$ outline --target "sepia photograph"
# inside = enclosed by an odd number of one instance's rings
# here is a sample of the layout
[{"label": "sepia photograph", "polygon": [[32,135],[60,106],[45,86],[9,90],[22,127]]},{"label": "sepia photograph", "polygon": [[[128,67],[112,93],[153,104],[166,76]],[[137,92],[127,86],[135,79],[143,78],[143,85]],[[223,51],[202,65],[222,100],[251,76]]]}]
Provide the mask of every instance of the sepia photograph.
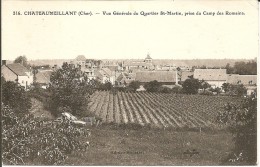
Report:
[{"label": "sepia photograph", "polygon": [[2,0],[1,35],[1,121],[2,125],[1,156],[3,166],[51,166],[55,165],[68,166],[240,166],[257,165],[257,61],[259,53],[259,4],[257,0],[196,0],[182,1],[178,0],[152,1],[96,1]]}]

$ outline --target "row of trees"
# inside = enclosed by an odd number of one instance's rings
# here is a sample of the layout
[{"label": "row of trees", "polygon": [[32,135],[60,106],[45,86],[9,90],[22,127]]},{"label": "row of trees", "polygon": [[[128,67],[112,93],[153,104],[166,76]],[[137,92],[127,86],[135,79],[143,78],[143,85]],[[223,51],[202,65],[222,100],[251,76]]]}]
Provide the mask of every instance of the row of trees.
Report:
[{"label": "row of trees", "polygon": [[[172,88],[167,87],[163,86],[157,81],[152,81],[145,84],[144,87],[148,92],[152,92],[171,93],[176,93],[193,94],[197,94],[199,89],[202,90],[201,94],[209,95],[214,93],[218,94],[221,92],[221,88],[212,88],[209,83],[205,82],[207,81],[195,79],[191,76],[190,78],[186,80],[179,86],[177,85]],[[238,96],[242,96],[247,93],[246,92],[246,88],[242,85],[235,85],[227,83],[222,84],[222,88],[227,95]],[[132,81],[127,88],[130,90],[136,91],[140,86],[142,84],[138,81]]]},{"label": "row of trees", "polygon": [[[245,61],[238,61],[240,62],[235,62],[234,66],[231,66],[228,62],[227,65],[220,68],[227,69],[227,74],[232,74],[249,75],[257,75],[257,62],[255,61],[243,62]],[[220,67],[208,67],[205,65],[201,66],[193,66],[192,68],[193,72],[196,68],[199,69],[219,69]]]},{"label": "row of trees", "polygon": [[233,67],[228,63],[225,68],[227,69],[227,73],[229,74],[233,74],[248,75],[257,75],[257,63],[256,61],[252,61],[246,62],[240,61],[242,62],[235,62],[234,66]]}]

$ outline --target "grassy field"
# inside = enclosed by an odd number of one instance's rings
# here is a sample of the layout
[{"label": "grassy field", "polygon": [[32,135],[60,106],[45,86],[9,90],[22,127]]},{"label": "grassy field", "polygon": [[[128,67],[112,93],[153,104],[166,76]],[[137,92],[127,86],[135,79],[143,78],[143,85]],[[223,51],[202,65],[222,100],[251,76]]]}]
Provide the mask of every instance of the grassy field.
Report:
[{"label": "grassy field", "polygon": [[[230,152],[233,146],[232,137],[229,133],[224,131],[212,132],[207,132],[175,131],[171,130],[147,129],[131,130],[127,128],[112,128],[108,124],[100,127],[91,129],[92,133],[91,137],[89,138],[90,146],[87,152],[75,152],[68,158],[65,164],[70,165],[220,165]],[[197,155],[190,156],[183,153],[187,150],[192,150],[195,149],[200,153]]]}]

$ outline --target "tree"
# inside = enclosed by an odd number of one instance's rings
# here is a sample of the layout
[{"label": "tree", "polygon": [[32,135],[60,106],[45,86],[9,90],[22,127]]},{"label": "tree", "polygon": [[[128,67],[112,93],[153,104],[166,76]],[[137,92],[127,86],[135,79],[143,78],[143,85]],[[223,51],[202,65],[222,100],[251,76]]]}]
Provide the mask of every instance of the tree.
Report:
[{"label": "tree", "polygon": [[231,64],[227,63],[227,65],[225,67],[226,71],[227,69],[227,74],[233,74],[234,70],[234,68],[229,65]]},{"label": "tree", "polygon": [[245,61],[241,61],[239,62],[235,62],[234,66],[232,68],[229,63],[224,67],[227,69],[227,73],[229,74],[233,74],[248,75],[256,75],[257,73],[257,62],[255,61],[243,62]]},{"label": "tree", "polygon": [[224,163],[229,163],[230,159],[236,166],[237,163],[241,165],[256,165],[257,159],[257,99],[254,95],[246,98],[238,105],[232,104],[230,103],[225,105],[225,111],[218,113],[217,120],[220,124],[228,125],[230,132],[234,134],[235,147],[232,152],[225,161]]},{"label": "tree", "polygon": [[28,67],[28,64],[26,56],[21,56],[17,57],[14,61],[14,63],[19,63],[23,65],[24,67]]},{"label": "tree", "polygon": [[193,77],[190,78],[185,80],[182,86],[183,87],[183,91],[188,94],[196,94],[198,93],[198,89],[201,87],[200,83],[198,79],[194,79]]},{"label": "tree", "polygon": [[68,64],[69,63],[65,63],[61,66],[63,67],[52,73],[50,81],[51,81],[51,83],[49,89],[50,90],[52,95],[51,96],[50,107],[54,116],[60,114],[58,108],[63,107],[68,107],[72,110],[72,114],[74,115],[81,116],[85,116],[87,112],[87,108],[89,95],[93,93],[95,85],[93,85],[93,82],[88,82],[88,78],[85,74],[81,72],[80,68],[77,68]]},{"label": "tree", "polygon": [[17,83],[9,81],[5,81],[4,77],[1,77],[2,93],[2,101],[4,104],[9,106],[13,108],[15,112],[24,113],[28,112],[32,105],[31,106],[31,101],[29,96],[28,96],[27,92],[25,92],[24,88],[18,85]]},{"label": "tree", "polygon": [[211,87],[210,84],[203,80],[201,80],[200,83],[200,89],[204,89],[203,90],[204,93],[206,89]]},{"label": "tree", "polygon": [[130,82],[128,87],[134,90],[135,91],[140,87],[141,83],[138,81],[132,81]]},{"label": "tree", "polygon": [[161,85],[158,81],[154,80],[155,81],[151,81],[145,84],[144,87],[148,92],[157,92],[159,89]]},{"label": "tree", "polygon": [[230,84],[228,83],[223,83],[222,86],[221,86],[225,93],[229,90]]},{"label": "tree", "polygon": [[246,93],[246,88],[242,85],[244,84],[233,85],[235,84],[229,84],[228,89],[228,91],[229,95],[236,96],[244,96]]},{"label": "tree", "polygon": [[236,62],[234,66],[234,71],[236,74],[245,75],[256,75],[257,73],[257,63],[255,61],[252,61],[248,62]]}]

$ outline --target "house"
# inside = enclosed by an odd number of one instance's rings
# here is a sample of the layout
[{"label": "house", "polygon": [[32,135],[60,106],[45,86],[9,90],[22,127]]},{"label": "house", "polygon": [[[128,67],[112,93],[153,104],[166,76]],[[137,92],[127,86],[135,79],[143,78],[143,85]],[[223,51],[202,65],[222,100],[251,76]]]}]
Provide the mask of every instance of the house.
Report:
[{"label": "house", "polygon": [[69,62],[68,62],[71,66],[78,67],[85,67],[86,65],[86,60],[87,60],[84,55],[80,55],[78,56],[74,59]]},{"label": "house", "polygon": [[143,61],[126,61],[128,62],[124,62],[123,67],[124,70],[128,70],[128,71],[140,69],[143,70],[151,70],[155,69],[154,65],[152,63],[148,63]]},{"label": "house", "polygon": [[115,74],[116,74],[115,72],[110,70],[111,69],[106,68],[102,68],[102,69],[96,71],[95,76],[96,74],[96,79],[100,81],[100,82],[104,84],[104,83],[109,82],[113,85],[115,84]]},{"label": "house", "polygon": [[228,74],[227,77],[227,83],[234,84],[234,85],[238,84],[242,84],[247,90],[247,95],[250,95],[256,91],[257,87],[257,75],[244,75],[232,74]]},{"label": "house", "polygon": [[84,55],[80,55],[76,57],[75,61],[77,65],[83,67],[81,66],[85,66],[86,60],[85,56]]},{"label": "house", "polygon": [[82,74],[83,73],[85,73],[87,75],[88,79],[88,81],[91,80],[96,79],[96,75],[95,74],[94,69],[89,68],[85,67],[81,67]]},{"label": "house", "polygon": [[35,76],[35,82],[39,84],[41,88],[45,89],[49,86],[50,82],[50,78],[53,71],[51,70],[47,70],[43,71],[39,71]]},{"label": "house", "polygon": [[221,88],[222,84],[227,82],[227,78],[226,69],[195,69],[194,72],[194,78],[199,80],[203,80],[210,84],[212,88]]},{"label": "house", "polygon": [[119,64],[116,62],[107,61],[102,63],[102,68],[107,68],[111,70],[112,71],[118,71],[120,68]]},{"label": "house", "polygon": [[129,73],[123,72],[121,73],[120,73],[116,80],[117,86],[121,86],[125,87],[125,86],[129,85],[129,83],[135,80],[136,74],[134,73]]},{"label": "house", "polygon": [[149,54],[148,54],[146,58],[144,60],[140,61],[129,61],[123,62],[122,66],[124,70],[129,70],[127,71],[140,69],[143,70],[153,70],[155,69],[155,65],[152,63],[152,59]]},{"label": "house", "polygon": [[147,83],[148,82],[156,80],[162,84],[163,85],[175,85],[176,81],[176,71],[141,71],[136,73],[136,78],[135,80],[139,81],[143,84]]},{"label": "house", "polygon": [[10,64],[6,64],[4,60],[3,63],[1,67],[1,74],[5,79],[7,81],[11,81],[16,82],[22,86],[27,90],[33,82],[33,76],[32,72],[22,65],[18,63]]},{"label": "house", "polygon": [[251,86],[253,85],[257,85],[257,75],[246,75],[232,74],[228,74],[227,77],[227,83],[234,84],[243,84],[245,86],[251,85]]}]

